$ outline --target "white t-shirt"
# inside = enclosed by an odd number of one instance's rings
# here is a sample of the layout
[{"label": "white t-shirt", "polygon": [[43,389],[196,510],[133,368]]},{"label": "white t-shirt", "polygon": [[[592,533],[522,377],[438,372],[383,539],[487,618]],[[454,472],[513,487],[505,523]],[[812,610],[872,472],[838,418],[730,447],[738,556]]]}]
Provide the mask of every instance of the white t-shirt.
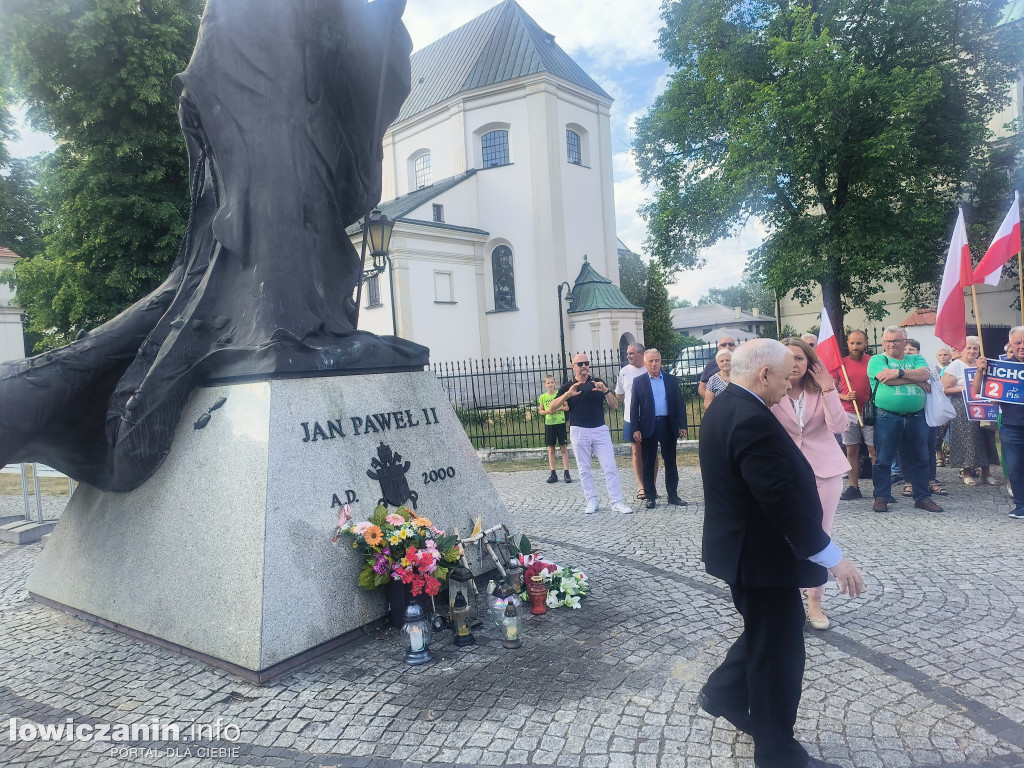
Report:
[{"label": "white t-shirt", "polygon": [[630,411],[633,381],[636,377],[647,373],[646,366],[636,367],[629,365],[625,365],[619,372],[616,383],[615,390],[615,394],[620,395],[624,395],[624,413],[623,420],[628,422]]},{"label": "white t-shirt", "polygon": [[943,375],[953,375],[956,379],[956,386],[966,389],[965,373],[964,375],[965,368],[972,368],[976,366],[966,364],[960,359],[951,362],[949,366],[948,365]]}]

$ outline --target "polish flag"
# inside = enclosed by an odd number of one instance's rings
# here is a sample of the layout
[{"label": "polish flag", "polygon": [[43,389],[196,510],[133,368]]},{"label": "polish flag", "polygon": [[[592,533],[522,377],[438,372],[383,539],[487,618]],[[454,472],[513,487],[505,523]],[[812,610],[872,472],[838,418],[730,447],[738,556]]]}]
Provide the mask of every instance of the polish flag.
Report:
[{"label": "polish flag", "polygon": [[983,282],[988,285],[996,286],[1000,278],[1002,267],[1010,258],[1021,251],[1021,230],[1019,200],[1019,193],[1015,192],[1014,200],[1011,206],[985,255],[974,270],[973,277],[973,282],[977,284]]},{"label": "polish flag", "polygon": [[966,342],[966,319],[963,287],[973,284],[972,266],[962,210],[960,208],[949,248],[940,290],[936,315],[935,336],[953,348],[962,349]]},{"label": "polish flag", "polygon": [[840,348],[834,333],[827,310],[823,307],[821,314],[821,323],[818,336],[818,340],[815,350],[824,367],[832,374],[836,373],[842,365]]}]

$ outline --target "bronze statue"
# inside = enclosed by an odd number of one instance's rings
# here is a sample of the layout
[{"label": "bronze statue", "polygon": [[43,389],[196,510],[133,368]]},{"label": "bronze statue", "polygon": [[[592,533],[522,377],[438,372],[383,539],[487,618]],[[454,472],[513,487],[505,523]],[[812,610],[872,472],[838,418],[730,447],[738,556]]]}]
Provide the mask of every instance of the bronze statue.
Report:
[{"label": "bronze statue", "polygon": [[[154,473],[170,447],[180,414],[192,387],[207,381],[289,374],[421,369],[427,362],[427,349],[412,342],[355,331],[353,293],[361,277],[361,263],[344,230],[380,200],[382,136],[409,92],[411,41],[401,20],[405,0],[208,0],[189,67],[173,80],[190,161],[191,220],[167,281],[123,313],[59,350],[0,365],[0,462],[40,461],[101,489],[127,492]],[[373,127],[379,93],[383,93],[380,126]]]}]

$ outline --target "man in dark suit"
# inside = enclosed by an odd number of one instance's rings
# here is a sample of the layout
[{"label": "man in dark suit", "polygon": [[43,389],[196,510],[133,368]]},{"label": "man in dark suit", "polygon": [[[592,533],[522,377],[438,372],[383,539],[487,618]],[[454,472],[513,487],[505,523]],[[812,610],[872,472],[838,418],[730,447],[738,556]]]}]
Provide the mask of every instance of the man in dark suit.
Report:
[{"label": "man in dark suit", "polygon": [[687,505],[678,495],[678,472],[676,462],[676,439],[686,437],[687,426],[678,379],[661,371],[661,352],[652,348],[644,353],[644,362],[648,373],[638,375],[633,382],[629,420],[630,424],[634,429],[633,442],[641,444],[643,485],[645,492],[647,509],[655,509],[657,496],[655,484],[657,451],[660,446],[665,469],[665,478],[668,503],[672,505]]},{"label": "man in dark suit", "polygon": [[724,718],[753,737],[756,768],[840,767],[810,757],[795,739],[793,730],[801,694],[805,658],[803,632],[805,617],[799,589],[824,583],[826,567],[836,577],[842,593],[855,597],[865,589],[859,573],[822,529],[822,511],[811,467],[769,408],[787,394],[794,358],[785,346],[769,338],[747,341],[732,357],[731,383],[712,403],[702,419],[699,451],[705,498],[703,557],[707,572],[729,583],[735,607],[743,618],[744,629],[698,695],[698,705],[711,715]]}]

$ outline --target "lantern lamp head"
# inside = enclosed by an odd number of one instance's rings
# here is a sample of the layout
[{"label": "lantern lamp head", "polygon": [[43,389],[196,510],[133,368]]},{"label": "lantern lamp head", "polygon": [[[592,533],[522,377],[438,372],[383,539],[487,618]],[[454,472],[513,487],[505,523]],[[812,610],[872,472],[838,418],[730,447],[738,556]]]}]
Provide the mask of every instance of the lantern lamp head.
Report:
[{"label": "lantern lamp head", "polygon": [[430,623],[418,602],[413,601],[406,607],[403,626],[400,632],[402,643],[406,651],[405,659],[407,664],[414,665],[425,664],[432,660],[432,654],[430,650],[430,644],[432,637],[432,631]]}]

